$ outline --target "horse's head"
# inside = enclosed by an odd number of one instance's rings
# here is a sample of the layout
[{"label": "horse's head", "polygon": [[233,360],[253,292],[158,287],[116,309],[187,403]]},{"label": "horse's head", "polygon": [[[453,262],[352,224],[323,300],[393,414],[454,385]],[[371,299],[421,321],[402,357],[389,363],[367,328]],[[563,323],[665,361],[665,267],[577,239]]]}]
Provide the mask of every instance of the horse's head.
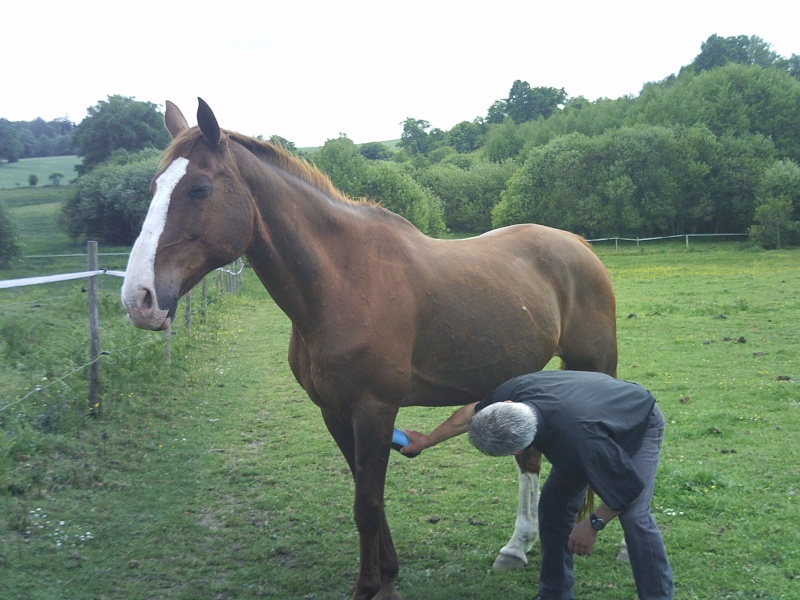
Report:
[{"label": "horse's head", "polygon": [[212,110],[199,98],[198,127],[190,128],[180,109],[167,101],[165,123],[174,140],[164,153],[162,168],[151,184],[153,198],[142,229],[131,253],[122,290],[122,300],[135,326],[153,330],[166,328],[174,316],[178,300],[209,272],[234,260],[244,254],[252,238],[255,201],[242,181],[231,151],[227,134],[220,129]]}]

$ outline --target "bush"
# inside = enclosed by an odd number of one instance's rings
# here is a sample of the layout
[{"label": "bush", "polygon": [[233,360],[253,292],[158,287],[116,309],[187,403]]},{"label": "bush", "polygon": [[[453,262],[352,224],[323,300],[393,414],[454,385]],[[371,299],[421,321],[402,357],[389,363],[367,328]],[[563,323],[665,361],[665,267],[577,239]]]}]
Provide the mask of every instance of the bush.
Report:
[{"label": "bush", "polygon": [[500,197],[516,168],[515,162],[507,161],[497,163],[486,160],[479,160],[465,169],[450,163],[442,163],[419,172],[415,175],[415,179],[432,190],[444,203],[444,210],[446,225],[451,231],[482,233],[492,228],[491,211],[499,201]]},{"label": "bush", "polygon": [[426,235],[439,236],[446,232],[443,203],[433,192],[418,183],[400,167],[392,163],[376,162],[370,164],[366,172],[363,187],[364,195],[371,200],[378,202],[384,207],[405,217]]},{"label": "bush", "polygon": [[96,239],[102,243],[114,245],[131,245],[138,235],[147,212],[150,200],[150,183],[158,168],[160,151],[152,149],[131,154],[123,151],[117,153],[107,162],[79,178],[75,195],[65,204],[62,215],[65,227],[69,235],[75,239],[83,237]]},{"label": "bush", "polygon": [[[493,225],[500,226],[521,222],[535,222],[593,237],[609,235],[650,236],[704,232],[744,232],[752,220],[755,188],[770,160],[769,147],[758,143],[764,138],[754,137],[742,140],[719,139],[704,127],[672,128],[652,126],[618,128],[593,137],[575,133],[558,137],[543,146],[531,148],[522,167],[515,173],[493,214]],[[731,179],[737,182],[735,190],[730,185]]]}]

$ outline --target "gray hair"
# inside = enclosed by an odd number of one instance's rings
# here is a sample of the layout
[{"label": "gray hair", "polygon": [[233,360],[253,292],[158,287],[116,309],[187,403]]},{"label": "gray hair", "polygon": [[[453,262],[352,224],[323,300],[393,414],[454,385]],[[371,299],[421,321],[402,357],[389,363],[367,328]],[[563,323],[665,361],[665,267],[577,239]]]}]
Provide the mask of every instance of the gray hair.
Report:
[{"label": "gray hair", "polygon": [[519,402],[502,402],[492,404],[477,413],[470,422],[469,440],[480,451],[491,456],[507,456],[524,449],[531,445],[537,432],[537,416],[535,410],[526,404]]}]

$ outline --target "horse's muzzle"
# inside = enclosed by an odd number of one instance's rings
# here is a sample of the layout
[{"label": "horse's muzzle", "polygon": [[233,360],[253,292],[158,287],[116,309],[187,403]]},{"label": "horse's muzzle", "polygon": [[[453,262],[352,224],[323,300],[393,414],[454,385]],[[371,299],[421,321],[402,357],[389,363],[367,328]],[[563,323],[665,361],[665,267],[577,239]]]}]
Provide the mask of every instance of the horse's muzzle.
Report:
[{"label": "horse's muzzle", "polygon": [[148,286],[141,285],[127,286],[127,280],[122,289],[122,301],[133,324],[137,327],[150,330],[162,330],[168,328],[176,311],[177,302],[172,302],[169,309],[161,309],[154,289]]}]

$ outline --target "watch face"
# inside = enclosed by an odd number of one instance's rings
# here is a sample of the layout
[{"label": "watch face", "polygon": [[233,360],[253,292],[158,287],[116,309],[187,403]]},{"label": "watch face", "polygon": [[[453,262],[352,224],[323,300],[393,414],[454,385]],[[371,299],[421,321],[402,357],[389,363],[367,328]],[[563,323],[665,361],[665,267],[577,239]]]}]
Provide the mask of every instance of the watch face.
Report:
[{"label": "watch face", "polygon": [[591,514],[590,519],[590,523],[592,527],[595,531],[599,531],[603,529],[605,525],[605,521],[602,519]]}]

